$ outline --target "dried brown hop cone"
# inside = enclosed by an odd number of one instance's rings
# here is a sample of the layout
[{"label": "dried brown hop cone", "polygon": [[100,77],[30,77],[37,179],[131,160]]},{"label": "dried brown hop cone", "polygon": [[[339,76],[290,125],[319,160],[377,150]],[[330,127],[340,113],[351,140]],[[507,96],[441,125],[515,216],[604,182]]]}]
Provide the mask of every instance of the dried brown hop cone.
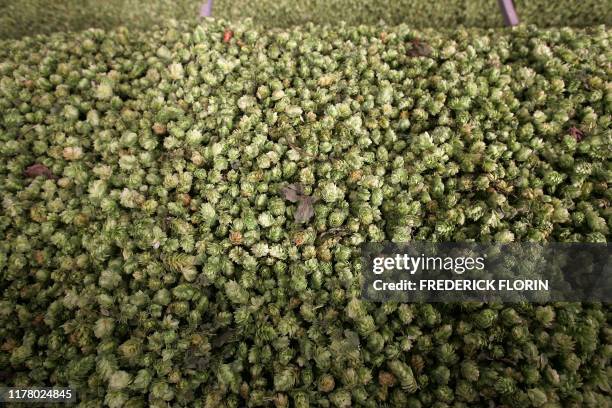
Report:
[{"label": "dried brown hop cone", "polygon": [[50,169],[46,166],[42,164],[37,163],[30,166],[26,168],[24,172],[24,176],[30,178],[34,178],[39,176],[43,176],[49,179],[57,179],[58,177],[54,175]]}]

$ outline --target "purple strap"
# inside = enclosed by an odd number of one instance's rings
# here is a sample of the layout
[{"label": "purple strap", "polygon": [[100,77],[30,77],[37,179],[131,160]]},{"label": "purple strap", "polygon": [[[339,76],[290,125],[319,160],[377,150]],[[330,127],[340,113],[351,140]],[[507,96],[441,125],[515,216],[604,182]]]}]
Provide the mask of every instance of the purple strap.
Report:
[{"label": "purple strap", "polygon": [[213,0],[207,0],[206,3],[203,3],[200,8],[200,17],[209,17],[213,14],[212,13]]},{"label": "purple strap", "polygon": [[515,10],[512,0],[498,0],[499,5],[504,19],[505,24],[508,26],[515,26],[519,24],[519,19]]}]

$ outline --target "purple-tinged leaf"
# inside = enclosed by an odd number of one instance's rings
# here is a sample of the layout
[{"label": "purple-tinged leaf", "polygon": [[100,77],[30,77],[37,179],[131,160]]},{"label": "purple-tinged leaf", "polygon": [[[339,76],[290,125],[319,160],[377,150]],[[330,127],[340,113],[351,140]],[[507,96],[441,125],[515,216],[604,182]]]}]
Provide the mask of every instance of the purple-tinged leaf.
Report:
[{"label": "purple-tinged leaf", "polygon": [[297,209],[295,213],[295,222],[300,223],[307,223],[314,215],[314,205],[315,201],[312,197],[306,196],[301,196]]},{"label": "purple-tinged leaf", "polygon": [[283,197],[283,198],[291,202],[297,202],[300,198],[302,194],[303,190],[301,185],[297,183],[293,184],[290,184],[282,188],[281,189],[281,193]]}]

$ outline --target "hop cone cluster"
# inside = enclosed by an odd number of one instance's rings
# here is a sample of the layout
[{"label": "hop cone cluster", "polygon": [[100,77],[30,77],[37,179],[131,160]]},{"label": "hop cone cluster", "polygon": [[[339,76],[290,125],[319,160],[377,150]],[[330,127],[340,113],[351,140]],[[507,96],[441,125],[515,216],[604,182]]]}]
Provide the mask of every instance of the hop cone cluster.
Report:
[{"label": "hop cone cluster", "polygon": [[123,28],[24,38],[0,43],[0,386],[73,386],[81,407],[291,407],[490,407],[602,407],[610,405],[612,340],[609,305],[583,303],[523,304],[379,304],[360,301],[359,243],[370,241],[528,241],[605,242],[610,238],[611,146],[610,30],[604,27],[586,29],[521,27],[511,31],[460,29],[444,32],[399,26],[310,26],[263,31],[250,24],[217,20],[201,25],[185,22],[146,32]]}]

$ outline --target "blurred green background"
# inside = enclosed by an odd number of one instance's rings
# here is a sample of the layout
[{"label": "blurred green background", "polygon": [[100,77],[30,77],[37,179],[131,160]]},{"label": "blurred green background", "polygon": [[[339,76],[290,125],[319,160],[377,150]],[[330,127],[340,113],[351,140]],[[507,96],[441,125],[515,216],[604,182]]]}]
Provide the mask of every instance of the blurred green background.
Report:
[{"label": "blurred green background", "polygon": [[[263,24],[284,26],[303,23],[310,20],[320,23],[335,23],[341,19],[356,24],[367,23],[376,23],[382,20],[389,24],[407,23],[416,27],[446,27],[459,25],[483,27],[498,27],[504,24],[497,0],[390,0],[386,1],[342,0],[313,0],[291,1],[284,0],[232,1],[223,0],[215,3],[215,14],[227,18],[232,19],[250,15]],[[612,21],[612,7],[610,1],[584,0],[515,0],[514,4],[522,22],[542,26],[585,26],[608,24]]]},{"label": "blurred green background", "polygon": [[[354,24],[373,24],[382,21],[388,24],[406,23],[418,27],[447,27],[461,25],[483,27],[499,27],[504,24],[496,0],[397,0],[393,1],[333,0],[215,0],[213,16],[232,20],[251,17],[257,25],[283,27],[310,22],[334,24],[341,20]],[[58,31],[69,31],[82,30],[94,27],[107,29],[120,25],[143,29],[162,24],[169,19],[192,19],[197,18],[202,0],[54,0],[0,0],[0,38],[14,38],[26,35],[46,34]],[[580,1],[572,0],[547,1],[543,0],[516,0],[515,5],[522,23],[543,26],[589,26],[603,24],[609,25],[612,20],[612,7],[609,1],[584,0]]]}]

